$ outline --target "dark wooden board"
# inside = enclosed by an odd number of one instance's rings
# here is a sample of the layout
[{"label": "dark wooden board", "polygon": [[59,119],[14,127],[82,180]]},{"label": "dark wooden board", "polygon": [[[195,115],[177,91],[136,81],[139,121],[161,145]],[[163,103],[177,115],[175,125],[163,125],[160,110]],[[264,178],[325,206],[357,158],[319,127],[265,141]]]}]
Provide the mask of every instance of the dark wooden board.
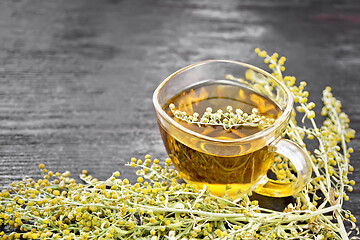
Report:
[{"label": "dark wooden board", "polygon": [[[307,82],[311,100],[320,108],[322,90],[328,85],[332,86],[334,95],[342,102],[344,111],[350,116],[352,129],[360,130],[360,1],[308,1],[288,0],[266,1],[211,0],[167,1],[112,0],[106,1],[85,0],[59,1],[51,0],[43,1],[7,0],[0,3],[0,188],[7,188],[12,181],[21,179],[25,176],[39,177],[38,164],[44,163],[53,171],[70,170],[76,178],[83,168],[98,179],[105,179],[118,169],[124,177],[134,179],[134,170],[123,166],[133,157],[141,158],[146,154],[165,160],[166,155],[157,126],[152,105],[152,94],[157,85],[169,74],[182,67],[202,60],[215,58],[239,60],[266,67],[253,51],[257,47],[286,56],[287,73]],[[360,141],[358,133],[350,145],[356,150],[351,159],[355,170],[351,178],[360,182]],[[356,184],[345,206],[360,218],[360,184]]]}]

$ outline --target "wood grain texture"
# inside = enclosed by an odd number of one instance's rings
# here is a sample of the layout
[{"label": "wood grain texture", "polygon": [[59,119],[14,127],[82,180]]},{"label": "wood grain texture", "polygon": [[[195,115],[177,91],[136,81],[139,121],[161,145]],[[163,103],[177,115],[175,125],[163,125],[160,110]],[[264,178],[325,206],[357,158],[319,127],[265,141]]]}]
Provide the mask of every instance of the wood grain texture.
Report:
[{"label": "wood grain texture", "polygon": [[[210,0],[166,1],[114,0],[104,1],[86,0],[58,1],[52,0],[10,1],[0,1],[0,188],[7,188],[12,181],[21,179],[25,176],[39,177],[38,165],[43,162],[53,171],[70,170],[74,176],[79,175],[82,169],[87,169],[90,174],[100,179],[106,179],[114,170],[119,170],[123,177],[133,179],[134,170],[123,166],[132,157],[142,158],[147,153],[164,160],[167,156],[161,141],[152,107],[152,94],[157,85],[169,74],[182,67],[202,60],[217,58],[239,60],[266,67],[252,51],[258,47],[287,57],[287,73],[308,82],[311,99],[321,108],[321,91],[328,85],[332,86],[334,95],[342,102],[344,111],[350,116],[352,129],[360,130],[360,1],[304,1],[288,0],[266,1]],[[351,178],[360,182],[360,141],[358,133],[350,145],[356,150],[351,159],[355,171]],[[360,218],[360,184],[356,184],[345,207]]]}]

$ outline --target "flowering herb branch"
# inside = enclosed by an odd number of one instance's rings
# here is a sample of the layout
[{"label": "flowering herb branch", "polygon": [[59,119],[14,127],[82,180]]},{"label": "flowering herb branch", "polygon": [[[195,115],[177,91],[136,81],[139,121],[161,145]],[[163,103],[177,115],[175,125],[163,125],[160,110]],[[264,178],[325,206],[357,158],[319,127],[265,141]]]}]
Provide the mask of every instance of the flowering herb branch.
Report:
[{"label": "flowering herb branch", "polygon": [[230,128],[244,126],[257,127],[261,129],[267,128],[273,124],[275,120],[273,118],[269,118],[260,115],[258,109],[253,108],[250,114],[242,111],[241,109],[236,109],[234,113],[232,106],[227,106],[225,113],[220,109],[213,113],[212,107],[207,107],[204,113],[200,119],[199,117],[199,113],[196,112],[191,115],[187,115],[187,113],[176,109],[175,105],[172,102],[169,106],[171,111],[176,118],[191,124],[197,124],[199,127],[204,126],[222,126],[225,130],[229,130]]},{"label": "flowering herb branch", "polygon": [[[323,91],[323,99],[324,107],[322,108],[321,115],[327,117],[322,126],[318,127],[315,121],[315,113],[312,109],[316,106],[313,102],[308,102],[308,97],[309,93],[304,90],[307,82],[301,82],[299,86],[295,85],[296,78],[292,76],[283,76],[285,57],[278,58],[278,54],[268,55],[265,50],[255,49],[259,56],[264,58],[264,62],[268,64],[273,76],[284,82],[291,91],[298,106],[296,108],[297,112],[305,114],[302,121],[303,123],[307,117],[313,127],[298,126],[295,118],[297,113],[292,111],[292,116],[286,133],[289,138],[299,143],[302,147],[306,149],[306,145],[304,141],[305,135],[310,140],[317,139],[319,149],[315,149],[311,155],[313,171],[315,176],[304,191],[299,194],[302,195],[302,205],[315,212],[319,209],[323,209],[332,206],[338,206],[333,212],[337,222],[338,231],[342,239],[349,239],[343,223],[344,220],[352,222],[356,222],[355,218],[351,213],[342,209],[343,201],[350,200],[345,190],[352,192],[355,182],[348,179],[348,174],[352,172],[353,168],[349,162],[350,155],[354,150],[347,147],[347,143],[355,136],[355,131],[349,127],[349,119],[347,115],[341,111],[341,102],[333,97],[330,86]],[[293,178],[288,162],[280,158],[277,165],[272,169],[280,179],[288,180]],[[257,79],[251,74],[247,74],[246,79],[237,79],[246,84],[254,85],[259,89],[270,94],[272,93],[270,89],[264,85],[262,79]],[[323,200],[318,197],[319,191],[324,195]],[[234,77],[229,75],[228,78],[235,79]],[[318,207],[318,202],[322,203]],[[329,225],[334,225],[330,221]],[[352,228],[356,228],[355,223]]]},{"label": "flowering herb branch", "polygon": [[[295,86],[295,77],[283,76],[285,58],[274,54],[270,57],[265,51],[255,50],[268,63],[273,75],[287,85],[292,92],[297,103],[296,112],[304,114],[303,121],[310,120],[311,128],[297,122],[294,110],[286,134],[292,140],[307,148],[307,141],[314,141],[317,147],[312,151],[308,148],[312,161],[313,177],[301,192],[294,196],[295,202],[288,205],[282,212],[261,207],[256,200],[250,200],[249,195],[243,195],[235,200],[225,197],[214,197],[206,188],[198,189],[194,185],[182,183],[179,174],[172,168],[170,159],[166,159],[164,168],[158,159],[153,159],[148,155],[142,160],[133,158],[128,165],[137,168],[137,182],[132,183],[127,179],[121,179],[119,171],[114,173],[108,180],[100,181],[88,175],[85,170],[81,176],[83,183],[78,183],[70,177],[70,172],[54,173],[46,169],[44,165],[40,165],[43,178],[36,181],[29,177],[11,184],[11,189],[0,192],[0,238],[7,239],[147,239],[155,240],[162,239],[285,239],[349,239],[350,233],[345,228],[343,222],[350,221],[356,229],[356,220],[350,211],[343,209],[343,202],[349,199],[347,193],[353,190],[354,181],[348,178],[354,168],[348,163],[353,149],[346,146],[355,133],[349,126],[349,117],[341,111],[341,103],[334,98],[328,86],[323,93],[323,107],[321,113],[326,119],[319,128],[315,120],[314,103],[308,101],[308,93],[305,89],[305,81]],[[285,159],[278,156],[272,169],[280,181],[288,182],[296,177],[291,164]],[[261,91],[272,93],[271,87],[251,73],[247,73],[244,79],[237,79]],[[233,75],[227,78],[236,79]]]}]

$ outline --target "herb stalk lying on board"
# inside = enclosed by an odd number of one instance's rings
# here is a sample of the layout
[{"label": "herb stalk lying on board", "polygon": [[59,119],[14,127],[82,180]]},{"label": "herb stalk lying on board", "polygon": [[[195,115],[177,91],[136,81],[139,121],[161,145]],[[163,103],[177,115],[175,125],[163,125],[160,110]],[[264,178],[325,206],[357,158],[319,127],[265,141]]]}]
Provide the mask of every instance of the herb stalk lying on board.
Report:
[{"label": "herb stalk lying on board", "polygon": [[[295,200],[293,204],[289,204],[284,211],[276,211],[260,207],[257,201],[251,201],[247,194],[235,200],[213,196],[206,188],[198,189],[193,185],[181,183],[179,174],[171,167],[171,159],[166,159],[164,168],[160,165],[158,159],[153,159],[148,155],[142,160],[133,158],[128,166],[141,168],[136,172],[138,176],[137,182],[132,184],[126,179],[119,179],[120,173],[116,171],[108,180],[100,181],[93,178],[84,171],[81,178],[85,183],[78,183],[69,176],[70,172],[56,173],[49,171],[41,164],[43,179],[36,181],[30,178],[11,184],[11,189],[0,193],[0,236],[4,239],[149,239],[294,239],[348,239],[350,233],[346,231],[343,222],[350,221],[356,229],[356,219],[349,211],[342,208],[343,202],[349,199],[346,191],[351,192],[355,183],[347,177],[354,169],[348,162],[353,149],[347,147],[348,143],[355,133],[349,126],[349,120],[346,114],[341,111],[341,103],[333,97],[329,87],[324,90],[322,115],[327,117],[322,126],[318,127],[315,121],[314,103],[308,101],[308,92],[304,90],[306,83],[302,82],[296,87],[295,77],[283,76],[285,58],[274,54],[270,57],[265,51],[255,50],[267,62],[275,77],[282,81],[290,88],[298,105],[295,109],[310,121],[311,127],[296,123],[294,110],[286,133],[289,138],[306,148],[306,138],[315,141],[317,148],[310,153],[312,160],[313,178],[301,192],[294,196]],[[290,163],[283,158],[277,158],[272,170],[282,182],[294,178]],[[245,79],[237,79],[261,91],[271,91],[270,87],[249,73]],[[227,78],[236,79],[233,75]]]}]

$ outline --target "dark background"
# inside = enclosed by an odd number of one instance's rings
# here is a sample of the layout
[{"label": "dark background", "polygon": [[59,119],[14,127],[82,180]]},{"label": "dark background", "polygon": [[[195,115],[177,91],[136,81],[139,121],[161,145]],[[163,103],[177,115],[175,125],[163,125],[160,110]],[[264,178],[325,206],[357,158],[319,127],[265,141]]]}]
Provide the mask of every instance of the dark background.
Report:
[{"label": "dark background", "polygon": [[[85,169],[96,178],[105,179],[118,169],[124,177],[134,180],[134,170],[124,166],[132,157],[143,158],[146,153],[164,160],[166,155],[157,126],[152,105],[152,94],[157,85],[169,74],[182,67],[202,60],[218,58],[244,61],[265,68],[265,64],[254,54],[254,48],[258,47],[287,57],[286,73],[307,82],[311,100],[316,103],[318,113],[321,105],[321,91],[328,85],[332,86],[334,95],[342,102],[344,111],[350,115],[352,129],[360,130],[360,1],[339,1],[281,0],[269,1],[211,0],[167,1],[110,0],[106,1],[84,0],[60,1],[51,0],[41,1],[10,0],[0,1],[0,188],[7,188],[11,182],[27,176],[36,178],[40,177],[38,166],[41,162],[54,172],[70,170],[75,178]],[[360,182],[360,142],[358,133],[350,145],[356,150],[350,159],[356,170],[350,178]],[[360,214],[360,184],[356,184],[345,207],[353,212],[357,218]]]}]

